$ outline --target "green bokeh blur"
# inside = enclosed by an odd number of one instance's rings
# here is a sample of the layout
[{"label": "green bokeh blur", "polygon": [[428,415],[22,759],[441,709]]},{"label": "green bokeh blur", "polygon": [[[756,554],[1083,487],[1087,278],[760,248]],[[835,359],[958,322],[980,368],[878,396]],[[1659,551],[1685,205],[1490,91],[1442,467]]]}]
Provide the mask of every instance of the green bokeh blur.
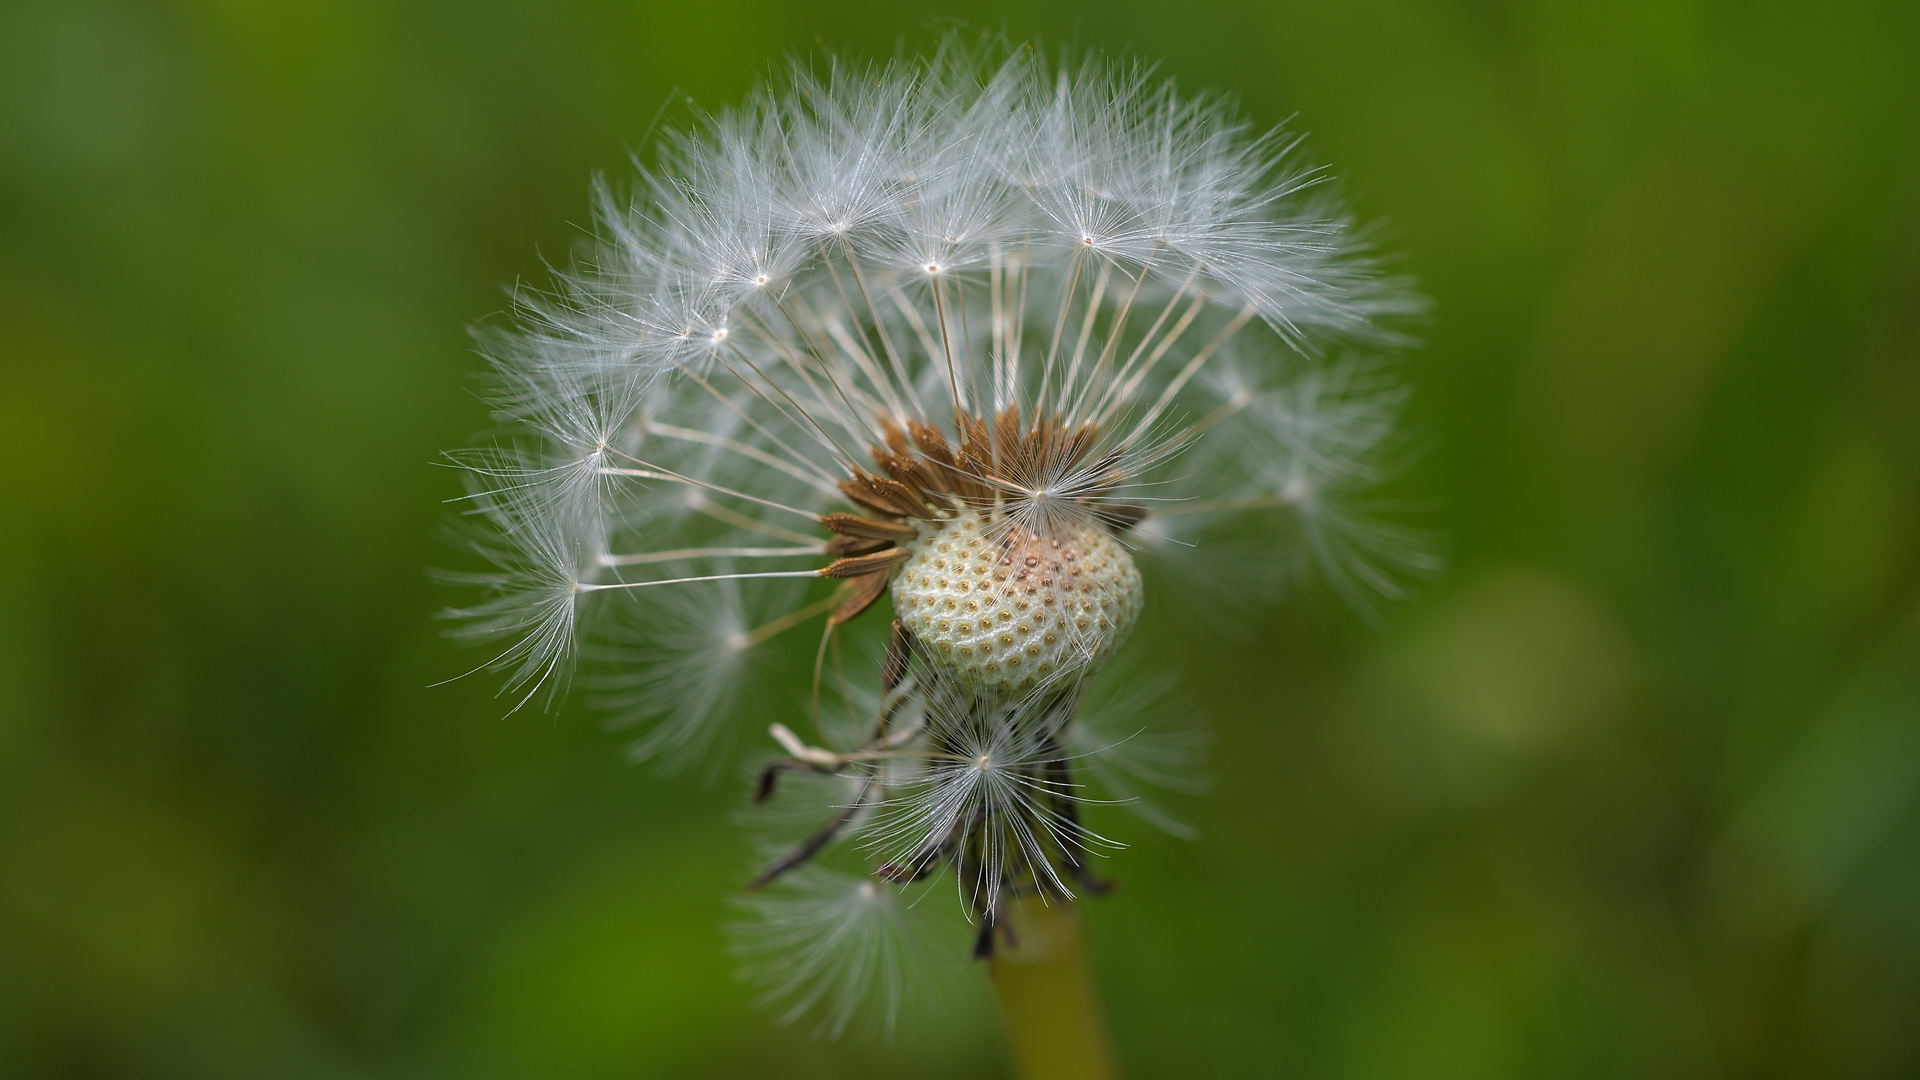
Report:
[{"label": "green bokeh blur", "polygon": [[458,561],[434,534],[459,483],[434,457],[488,426],[465,328],[578,243],[593,169],[619,170],[668,101],[732,102],[786,50],[919,48],[945,20],[1158,58],[1185,87],[1229,89],[1262,124],[1295,115],[1437,304],[1425,347],[1407,361],[1422,457],[1394,488],[1449,542],[1452,569],[1378,633],[1319,597],[1239,631],[1148,621],[1135,643],[1179,666],[1215,725],[1216,783],[1189,844],[1108,820],[1133,845],[1110,864],[1126,887],[1088,912],[1099,978],[1132,1077],[1910,1077],[1920,1073],[1920,4],[1652,0],[1303,0],[927,7],[886,3],[195,3],[0,3],[0,1075],[27,1077],[972,1077],[1004,1074],[990,1009],[977,991],[892,1045],[820,1044],[771,1022],[732,975],[721,928],[748,856],[727,820],[741,787],[632,769],[586,708],[508,717],[480,679],[431,687],[477,659],[440,638],[426,567]]}]

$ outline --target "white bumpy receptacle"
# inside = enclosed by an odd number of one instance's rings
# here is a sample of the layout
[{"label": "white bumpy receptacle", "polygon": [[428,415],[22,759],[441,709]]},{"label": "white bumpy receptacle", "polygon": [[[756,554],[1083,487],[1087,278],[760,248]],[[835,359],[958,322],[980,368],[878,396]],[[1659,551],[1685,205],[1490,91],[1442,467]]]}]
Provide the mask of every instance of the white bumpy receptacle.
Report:
[{"label": "white bumpy receptacle", "polygon": [[1042,533],[1008,525],[995,525],[971,510],[948,520],[922,523],[920,537],[903,545],[912,556],[894,572],[891,587],[897,616],[919,640],[934,668],[976,690],[1011,697],[1092,674],[1117,650],[1131,630],[1143,601],[1143,583],[1130,555],[1098,521],[1076,522]]}]

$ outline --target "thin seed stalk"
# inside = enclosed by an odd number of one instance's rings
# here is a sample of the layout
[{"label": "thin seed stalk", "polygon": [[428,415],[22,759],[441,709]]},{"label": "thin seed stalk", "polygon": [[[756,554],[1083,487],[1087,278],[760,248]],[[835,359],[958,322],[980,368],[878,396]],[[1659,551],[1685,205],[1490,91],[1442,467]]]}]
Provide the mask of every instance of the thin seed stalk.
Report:
[{"label": "thin seed stalk", "polygon": [[1118,1080],[1120,1074],[1103,1014],[1092,980],[1077,910],[1071,902],[1030,897],[1012,901],[1002,917],[1012,934],[1000,937],[990,963],[990,973],[1016,1074],[1024,1080]]}]

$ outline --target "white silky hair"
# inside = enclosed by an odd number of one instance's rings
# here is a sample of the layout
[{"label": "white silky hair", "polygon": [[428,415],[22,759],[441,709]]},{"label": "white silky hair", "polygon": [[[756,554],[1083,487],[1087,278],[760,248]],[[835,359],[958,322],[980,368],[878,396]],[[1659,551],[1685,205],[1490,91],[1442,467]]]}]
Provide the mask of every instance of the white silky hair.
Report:
[{"label": "white silky hair", "polygon": [[1315,570],[1360,615],[1378,626],[1383,620],[1381,601],[1410,598],[1409,581],[1432,577],[1443,566],[1427,535],[1386,518],[1394,506],[1367,502],[1367,493],[1387,481],[1408,456],[1398,419],[1406,390],[1376,356],[1352,352],[1326,364],[1255,348],[1244,348],[1212,371],[1197,392],[1216,403],[1207,418],[1218,418],[1178,465],[1183,474],[1206,477],[1207,495],[1178,504],[1174,513],[1143,521],[1132,533],[1135,543],[1201,592],[1228,606],[1271,603],[1275,591]]},{"label": "white silky hair", "polygon": [[[444,572],[437,576],[446,583],[481,587],[489,595],[480,603],[443,612],[443,617],[458,620],[453,636],[466,640],[507,639],[508,645],[483,664],[484,669],[506,673],[508,688],[519,692],[512,709],[516,711],[544,692],[550,703],[565,691],[578,648],[579,596],[601,571],[601,552],[590,546],[599,534],[595,527],[578,519],[578,507],[557,507],[543,499],[539,486],[521,483],[474,492],[470,499],[486,526],[460,530],[466,544],[493,564],[494,570],[477,573]],[[476,471],[472,476],[493,479],[490,474]]]},{"label": "white silky hair", "polygon": [[889,864],[912,872],[921,869],[963,826],[971,829],[974,869],[954,876],[964,906],[971,911],[994,911],[1001,882],[1026,878],[1053,895],[1072,899],[1075,886],[1053,862],[1056,851],[1077,859],[1118,845],[1062,813],[1061,804],[1093,802],[1071,782],[1049,775],[1048,765],[1071,758],[1059,746],[1061,731],[1071,723],[1075,695],[1030,694],[1012,701],[985,700],[936,685],[929,695],[925,744],[938,750],[914,748],[896,758],[910,767],[894,769],[883,781],[869,825],[857,832],[862,843]]},{"label": "white silky hair", "polygon": [[1204,767],[1209,738],[1200,713],[1177,689],[1177,679],[1169,672],[1137,668],[1099,678],[1059,736],[1060,744],[1088,777],[1089,801],[1119,804],[1150,825],[1185,840],[1197,837],[1198,830],[1173,812],[1165,796],[1198,796],[1211,786]]},{"label": "white silky hair", "polygon": [[752,895],[740,902],[750,917],[733,924],[734,952],[745,960],[741,976],[761,987],[761,999],[786,1024],[812,1018],[815,1037],[837,1038],[851,1030],[883,1038],[892,1036],[915,1007],[937,1006],[948,993],[954,976],[963,970],[964,954],[935,911],[879,880],[812,864],[790,873],[779,891]]},{"label": "white silky hair", "polygon": [[[1137,517],[1119,541],[1177,583],[1184,567],[1245,602],[1309,564],[1366,617],[1437,565],[1421,534],[1370,515],[1364,499],[1393,472],[1403,395],[1377,357],[1399,344],[1424,301],[1381,269],[1330,180],[1286,130],[1257,133],[1224,97],[1185,95],[1147,68],[1096,58],[1054,64],[1031,48],[947,37],[928,58],[799,66],[743,103],[667,133],[629,186],[593,181],[594,241],[547,289],[517,289],[511,321],[477,334],[503,436],[490,446],[449,455],[468,475],[468,541],[495,569],[454,579],[490,590],[482,602],[454,611],[463,637],[504,642],[483,666],[503,674],[514,707],[559,699],[581,654],[597,662],[593,683],[618,726],[638,725],[632,755],[671,766],[720,757],[754,704],[781,700],[754,680],[773,637],[834,608],[818,570],[828,555],[820,515],[863,508],[841,485],[911,429],[956,447],[1009,416],[1087,440],[988,476],[996,527],[1045,537]],[[849,812],[841,847],[911,864],[967,820],[985,821],[973,880],[956,873],[966,910],[993,912],[998,882],[1021,874],[1049,893],[1073,894],[1055,862],[1111,846],[1060,807],[1119,800],[1176,833],[1186,826],[1142,797],[1143,784],[1182,789],[1202,739],[1154,733],[1129,704],[1161,700],[1155,693],[1082,697],[1092,661],[1016,701],[967,696],[922,674],[908,715],[918,736],[858,762],[858,785],[798,785],[816,811]],[[789,1018],[814,1014],[828,1036],[846,1030],[869,990],[893,1003],[915,951],[900,885],[802,865],[752,902],[764,921],[743,947]],[[876,714],[884,700],[841,674],[840,641],[829,635],[816,652],[815,729],[837,754],[862,741],[820,717]],[[1162,589],[1156,605],[1212,605],[1214,589]],[[1083,763],[1093,786],[1051,778],[1047,764]]]},{"label": "white silky hair", "polygon": [[799,699],[781,702],[779,679],[756,659],[767,643],[754,630],[797,607],[800,582],[780,581],[749,592],[739,580],[722,579],[697,583],[613,607],[594,651],[600,654],[592,684],[596,704],[608,714],[607,729],[621,731],[642,726],[642,734],[627,745],[628,758],[637,762],[659,761],[671,767],[715,756],[715,741],[728,739],[739,727],[737,716],[765,714],[767,705],[800,704]]}]

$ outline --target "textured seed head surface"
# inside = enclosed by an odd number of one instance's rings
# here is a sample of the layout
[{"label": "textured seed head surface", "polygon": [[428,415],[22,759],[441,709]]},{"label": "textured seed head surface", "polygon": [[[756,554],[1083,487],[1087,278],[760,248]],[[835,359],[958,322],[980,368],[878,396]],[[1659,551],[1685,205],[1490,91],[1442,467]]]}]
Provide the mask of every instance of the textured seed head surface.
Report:
[{"label": "textured seed head surface", "polygon": [[940,671],[982,691],[1011,696],[1026,693],[1044,682],[1066,680],[1094,672],[1122,644],[1133,625],[1143,600],[1142,580],[1128,552],[1098,523],[1069,525],[1045,535],[1023,529],[991,528],[983,516],[969,511],[953,519],[921,523],[921,536],[904,545],[912,554],[896,571],[891,586],[897,616],[925,647],[930,662]]}]

